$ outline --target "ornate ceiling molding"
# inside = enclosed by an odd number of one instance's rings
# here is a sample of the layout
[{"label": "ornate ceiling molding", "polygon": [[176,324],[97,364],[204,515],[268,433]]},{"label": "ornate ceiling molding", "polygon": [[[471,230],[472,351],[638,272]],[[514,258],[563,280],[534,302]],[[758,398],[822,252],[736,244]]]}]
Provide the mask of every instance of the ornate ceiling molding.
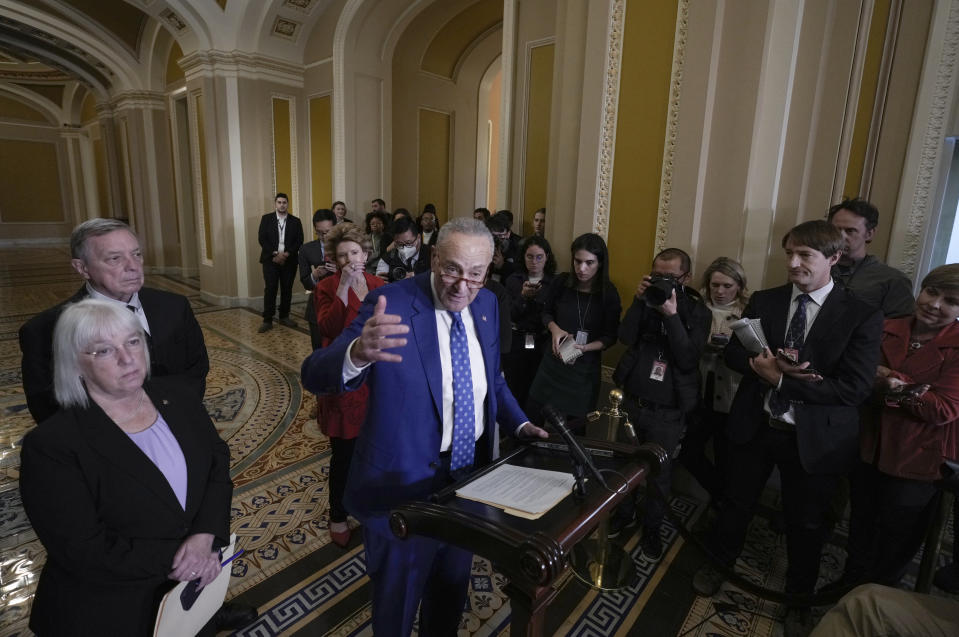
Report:
[{"label": "ornate ceiling molding", "polygon": [[167,8],[159,13],[159,18],[167,25],[171,28],[174,33],[178,35],[188,29],[188,26],[180,16],[170,8]]},{"label": "ornate ceiling molding", "polygon": [[75,77],[58,69],[50,68],[35,71],[8,69],[0,68],[0,81],[20,82],[24,81],[50,83],[63,83],[74,81]]},{"label": "ornate ceiling molding", "polygon": [[277,15],[271,30],[271,35],[285,39],[295,43],[302,28],[300,23]]},{"label": "ornate ceiling molding", "polygon": [[127,91],[117,95],[112,101],[113,106],[115,110],[134,109],[141,109],[166,110],[166,101],[165,94],[161,92],[151,91]]},{"label": "ornate ceiling molding", "polygon": [[116,75],[105,63],[81,47],[45,30],[13,20],[5,16],[0,16],[0,38],[3,42],[3,48],[27,59],[34,59],[79,79],[106,94],[116,80]]},{"label": "ornate ceiling molding", "polygon": [[213,50],[194,52],[183,57],[180,62],[188,82],[198,78],[211,77],[215,74],[223,74],[246,79],[265,80],[301,88],[304,83],[302,66],[266,56],[235,51],[231,52]]},{"label": "ornate ceiling molding", "polygon": [[608,238],[610,197],[611,198],[619,92],[626,4],[624,0],[610,0],[609,18],[607,28],[607,49],[605,59],[605,78],[603,90],[603,104],[597,172],[597,182],[593,230],[605,239]]},{"label": "ornate ceiling molding", "polygon": [[[925,127],[915,126],[911,134],[921,135],[917,170],[908,212],[903,209],[901,198],[898,213],[907,215],[898,267],[912,278],[919,272],[924,239],[929,222],[935,212],[932,207],[938,205],[937,191],[943,147],[943,139],[947,132],[948,119],[953,108],[952,97],[959,89],[955,84],[959,59],[959,0],[952,0],[945,25],[945,32],[934,72],[934,78],[926,114],[918,113],[916,121],[925,121]],[[926,63],[933,61],[927,58]]]},{"label": "ornate ceiling molding", "polygon": [[679,124],[679,109],[686,50],[689,12],[688,8],[689,0],[680,0],[678,5],[674,43],[674,47],[667,112],[667,124],[662,165],[659,201],[654,252],[658,253],[665,249],[669,225],[669,219],[671,208],[672,180],[675,150]]}]

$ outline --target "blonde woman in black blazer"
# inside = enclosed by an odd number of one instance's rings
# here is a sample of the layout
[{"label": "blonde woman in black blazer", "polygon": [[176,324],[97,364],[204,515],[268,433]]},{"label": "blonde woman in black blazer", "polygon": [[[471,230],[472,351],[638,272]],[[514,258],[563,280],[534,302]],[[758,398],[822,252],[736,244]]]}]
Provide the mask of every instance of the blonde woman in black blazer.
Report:
[{"label": "blonde woman in black blazer", "polygon": [[29,626],[37,635],[150,635],[161,596],[178,581],[200,580],[201,586],[210,583],[220,571],[217,549],[227,544],[232,484],[229,475],[229,451],[194,393],[176,378],[146,379],[149,355],[138,320],[120,304],[89,299],[65,308],[54,334],[55,392],[62,409],[26,435],[22,448],[20,488],[25,509],[48,555],[38,583]]}]

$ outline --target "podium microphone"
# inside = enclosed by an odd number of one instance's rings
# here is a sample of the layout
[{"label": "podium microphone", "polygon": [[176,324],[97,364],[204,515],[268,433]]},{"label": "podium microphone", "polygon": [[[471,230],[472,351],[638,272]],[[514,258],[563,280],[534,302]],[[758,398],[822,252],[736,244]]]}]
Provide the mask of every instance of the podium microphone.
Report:
[{"label": "podium microphone", "polygon": [[547,405],[542,408],[542,413],[550,427],[554,430],[563,438],[567,445],[570,454],[575,462],[587,468],[595,479],[605,488],[609,488],[605,480],[599,471],[593,463],[591,458],[574,436],[566,425],[565,419],[552,405]]}]

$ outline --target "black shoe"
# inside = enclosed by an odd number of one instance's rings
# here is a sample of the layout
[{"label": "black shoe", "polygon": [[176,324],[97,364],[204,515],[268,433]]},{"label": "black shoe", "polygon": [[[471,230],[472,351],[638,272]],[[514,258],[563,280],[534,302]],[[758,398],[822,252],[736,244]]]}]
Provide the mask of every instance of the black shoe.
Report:
[{"label": "black shoe", "polygon": [[699,595],[703,597],[712,597],[718,593],[725,579],[724,575],[709,563],[704,563],[694,575],[692,582],[692,589]]},{"label": "black shoe", "polygon": [[237,630],[245,627],[256,620],[259,614],[256,608],[250,605],[234,602],[225,602],[218,610],[213,617],[213,622],[217,631],[224,630]]},{"label": "black shoe", "polygon": [[635,526],[636,522],[636,516],[635,509],[633,509],[628,516],[615,514],[610,518],[607,537],[610,538],[618,538],[625,529]]},{"label": "black shoe", "polygon": [[659,533],[659,529],[644,529],[640,541],[640,545],[643,555],[650,561],[657,561],[663,556],[663,544]]},{"label": "black shoe", "polygon": [[959,563],[954,562],[938,569],[935,573],[933,581],[934,585],[940,589],[951,594],[959,593]]},{"label": "black shoe", "polygon": [[293,328],[297,328],[297,323],[291,319],[287,317],[279,318],[279,323],[287,327]]},{"label": "black shoe", "polygon": [[272,326],[272,321],[264,321],[258,329],[258,333],[264,333],[272,329],[273,325]]},{"label": "black shoe", "polygon": [[814,627],[814,623],[812,617],[810,609],[806,608],[788,608],[783,621],[784,627],[784,637],[807,637]]}]

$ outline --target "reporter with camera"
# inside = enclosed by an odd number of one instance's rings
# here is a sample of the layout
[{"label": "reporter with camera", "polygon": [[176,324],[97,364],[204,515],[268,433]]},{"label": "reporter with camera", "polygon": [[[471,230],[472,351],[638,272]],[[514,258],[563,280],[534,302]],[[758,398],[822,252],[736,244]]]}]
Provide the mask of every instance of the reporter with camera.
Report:
[{"label": "reporter with camera", "polygon": [[430,269],[430,249],[423,250],[418,225],[408,216],[399,216],[392,224],[393,247],[382,256],[377,265],[375,274],[388,282],[392,282],[412,277]]},{"label": "reporter with camera", "polygon": [[[670,488],[672,462],[683,434],[686,416],[699,405],[699,364],[709,333],[711,313],[695,290],[684,285],[690,279],[691,261],[687,253],[677,248],[669,248],[657,254],[653,261],[651,272],[639,282],[634,300],[619,327],[619,338],[628,348],[617,366],[613,380],[624,388],[624,406],[642,441],[660,444],[670,456],[655,479],[656,485],[667,499]],[[662,543],[659,534],[665,512],[665,502],[649,493],[647,500],[640,545],[648,559],[656,560],[662,555]],[[636,512],[630,503],[618,510],[610,527],[614,534],[631,522]]]},{"label": "reporter with camera", "polygon": [[873,398],[861,412],[860,447],[861,461],[851,481],[851,512],[847,562],[840,585],[849,586],[869,581],[895,587],[921,544],[935,508],[935,484],[943,459],[959,457],[959,276],[959,263],[934,268],[923,280],[913,316],[885,320],[882,333],[880,363],[876,375]]},{"label": "reporter with camera", "polygon": [[559,274],[544,292],[542,320],[551,335],[551,354],[544,355],[529,390],[526,413],[541,420],[541,408],[548,403],[569,420],[583,420],[586,414],[596,406],[600,387],[601,352],[615,343],[621,312],[621,301],[617,290],[609,280],[609,256],[605,241],[597,234],[587,233],[574,240],[571,246],[572,272]]},{"label": "reporter with camera", "polygon": [[494,254],[492,264],[492,272],[494,279],[504,283],[509,276],[518,268],[521,258],[520,246],[521,238],[511,232],[510,227],[512,223],[512,214],[508,211],[502,210],[491,216],[486,222],[487,226],[494,238]]}]

